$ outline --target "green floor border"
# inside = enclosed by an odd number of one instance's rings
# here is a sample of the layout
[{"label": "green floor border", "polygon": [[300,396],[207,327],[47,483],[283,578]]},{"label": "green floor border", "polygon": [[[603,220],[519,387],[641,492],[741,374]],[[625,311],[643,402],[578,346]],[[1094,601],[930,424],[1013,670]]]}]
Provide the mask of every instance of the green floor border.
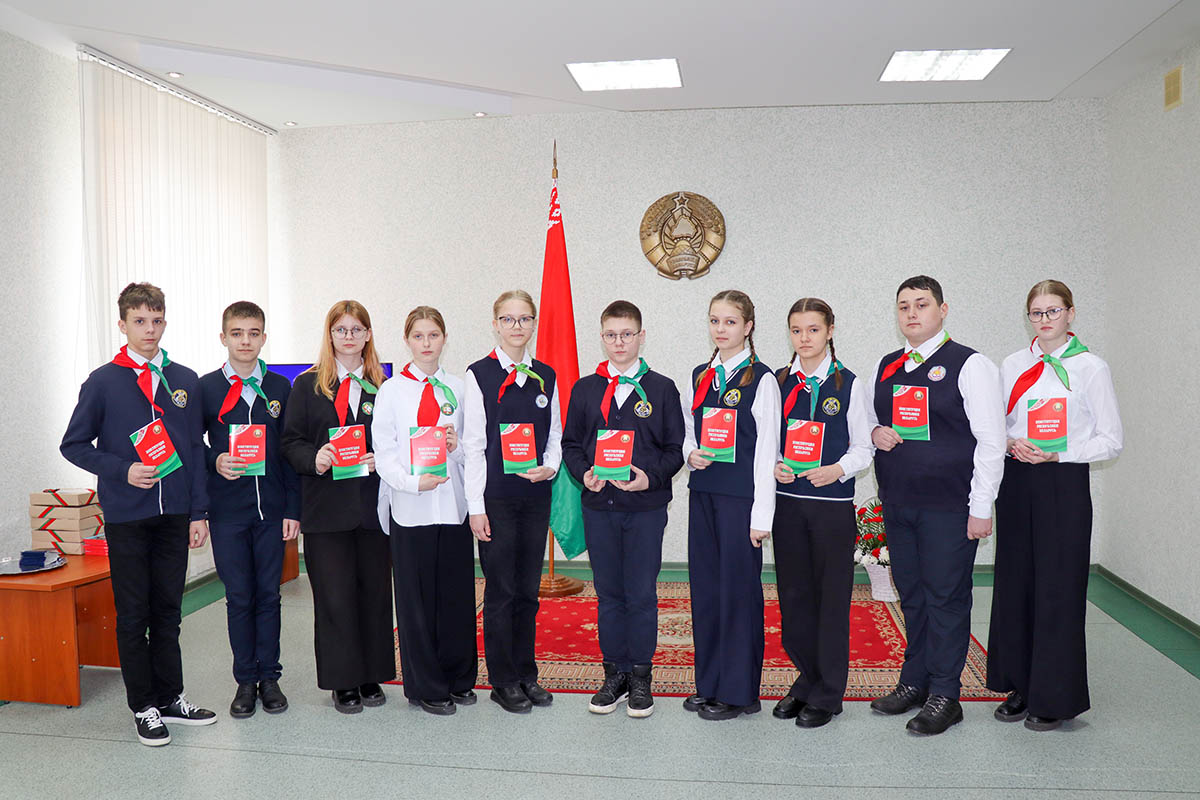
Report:
[{"label": "green floor border", "polygon": [[[1102,566],[1093,564],[1089,570],[1088,601],[1165,656],[1194,676],[1200,679],[1200,625],[1146,594]],[[183,599],[182,610],[185,616],[223,598],[225,588],[214,573],[189,583]],[[688,578],[686,562],[664,562],[657,580],[686,582]],[[555,572],[584,581],[592,578],[591,567],[556,562]],[[973,574],[974,586],[985,587],[993,586],[994,568],[990,565],[976,565]],[[859,584],[870,583],[862,566],[856,566],[854,581]],[[763,583],[776,583],[775,571],[768,566],[763,570]],[[477,577],[483,577],[477,561],[474,569]],[[307,573],[302,556],[300,566],[301,575]]]}]

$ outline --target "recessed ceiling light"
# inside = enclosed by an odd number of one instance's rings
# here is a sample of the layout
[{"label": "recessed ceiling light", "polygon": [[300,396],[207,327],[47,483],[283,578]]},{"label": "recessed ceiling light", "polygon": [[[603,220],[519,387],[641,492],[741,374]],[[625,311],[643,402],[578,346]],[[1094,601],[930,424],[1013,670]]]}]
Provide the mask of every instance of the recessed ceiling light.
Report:
[{"label": "recessed ceiling light", "polygon": [[174,79],[183,77],[183,73],[175,71],[170,71],[165,74],[169,77]]},{"label": "recessed ceiling light", "polygon": [[879,80],[882,81],[971,81],[984,79],[1008,53],[1011,49],[983,49],[979,50],[951,50],[895,51]]},{"label": "recessed ceiling light", "polygon": [[297,122],[293,121],[286,121],[285,120],[284,125],[288,127],[293,127],[297,126]]},{"label": "recessed ceiling light", "polygon": [[566,65],[581,91],[596,91],[665,88],[678,88],[682,85],[677,61],[673,58],[665,59],[572,63]]},{"label": "recessed ceiling light", "polygon": [[478,112],[474,112],[474,116],[477,118],[487,117],[487,113],[482,111],[476,111]]}]

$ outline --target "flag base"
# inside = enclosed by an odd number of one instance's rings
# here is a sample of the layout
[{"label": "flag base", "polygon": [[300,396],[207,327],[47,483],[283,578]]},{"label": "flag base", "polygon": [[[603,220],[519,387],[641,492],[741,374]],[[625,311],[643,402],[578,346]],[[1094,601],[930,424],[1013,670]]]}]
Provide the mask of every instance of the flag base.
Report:
[{"label": "flag base", "polygon": [[574,595],[580,593],[583,588],[583,581],[560,574],[547,573],[540,578],[539,597],[561,597]]}]

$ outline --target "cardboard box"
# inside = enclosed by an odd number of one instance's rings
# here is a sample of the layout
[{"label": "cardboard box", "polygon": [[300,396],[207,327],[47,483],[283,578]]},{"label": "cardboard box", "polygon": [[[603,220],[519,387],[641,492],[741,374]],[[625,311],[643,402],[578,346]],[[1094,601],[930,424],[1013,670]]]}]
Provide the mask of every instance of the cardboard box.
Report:
[{"label": "cardboard box", "polygon": [[79,555],[83,555],[83,544],[79,541],[59,541],[41,532],[35,532],[32,539],[32,549],[39,550],[56,550],[61,553]]},{"label": "cardboard box", "polygon": [[86,538],[94,536],[104,531],[102,523],[100,526],[81,530],[67,530],[35,529],[30,534],[35,537],[40,537],[47,540],[52,539],[59,541],[79,542]]},{"label": "cardboard box", "polygon": [[91,489],[46,489],[39,492],[30,493],[30,505],[43,506],[65,506],[70,507],[87,505],[96,502],[96,491]]},{"label": "cardboard box", "polygon": [[31,518],[43,519],[49,517],[60,519],[81,519],[102,514],[101,506],[95,502],[86,505],[69,507],[57,506],[33,505],[29,507]]},{"label": "cardboard box", "polygon": [[56,517],[35,518],[31,520],[31,528],[36,531],[54,531],[62,533],[71,533],[89,535],[103,525],[103,518],[97,515],[78,519],[64,519]]}]

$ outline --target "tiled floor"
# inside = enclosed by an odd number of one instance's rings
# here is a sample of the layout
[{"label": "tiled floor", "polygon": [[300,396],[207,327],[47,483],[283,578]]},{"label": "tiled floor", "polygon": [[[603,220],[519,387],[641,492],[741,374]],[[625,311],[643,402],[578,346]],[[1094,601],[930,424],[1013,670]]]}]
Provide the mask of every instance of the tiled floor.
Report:
[{"label": "tiled floor", "polygon": [[[769,798],[846,797],[947,798],[1200,796],[1200,766],[1194,753],[1200,726],[1200,681],[1147,642],[1187,655],[1198,643],[1151,621],[1137,635],[1115,619],[1138,613],[1110,596],[1087,608],[1093,710],[1058,731],[1041,734],[993,721],[991,703],[966,703],[966,721],[940,737],[921,739],[904,733],[904,719],[877,716],[863,702],[848,703],[845,713],[823,729],[803,730],[764,713],[730,722],[705,722],[683,711],[677,699],[660,699],[652,718],[589,715],[586,696],[559,694],[551,708],[516,718],[485,699],[449,718],[430,717],[405,703],[399,687],[388,687],[389,703],[353,717],[338,715],[314,682],[311,599],[305,576],[284,587],[283,682],[292,706],[286,714],[234,721],[225,712],[232,692],[223,603],[202,604],[221,592],[209,586],[191,594],[182,637],[189,698],[220,711],[220,722],[208,728],[172,728],[173,744],[153,751],[136,743],[118,671],[91,668],[83,670],[84,705],[74,709],[15,703],[0,708],[0,798],[106,798],[160,796],[187,798],[550,798]],[[991,588],[982,574],[975,590],[974,633],[985,645]]]}]

